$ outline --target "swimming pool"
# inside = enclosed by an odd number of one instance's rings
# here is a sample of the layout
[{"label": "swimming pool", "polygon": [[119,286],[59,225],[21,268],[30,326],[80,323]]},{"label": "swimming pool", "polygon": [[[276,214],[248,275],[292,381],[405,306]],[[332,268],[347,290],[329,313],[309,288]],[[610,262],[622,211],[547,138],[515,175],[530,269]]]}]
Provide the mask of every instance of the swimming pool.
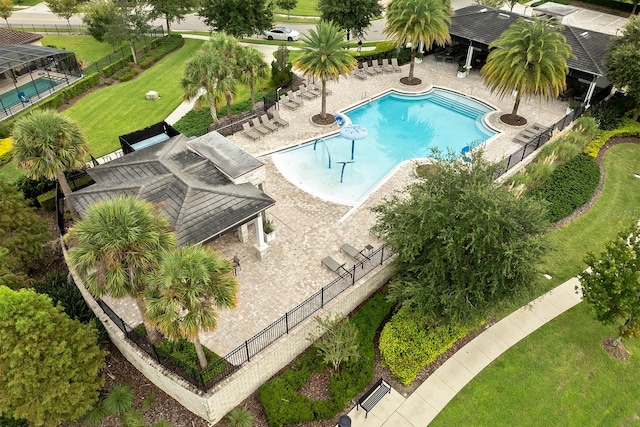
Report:
[{"label": "swimming pool", "polygon": [[3,106],[7,108],[21,102],[18,96],[20,92],[24,93],[26,98],[31,98],[48,90],[53,88],[61,82],[44,77],[40,77],[35,79],[9,91],[0,95],[0,100]]},{"label": "swimming pool", "polygon": [[369,194],[384,177],[405,160],[427,157],[430,147],[459,152],[464,146],[481,144],[496,133],[482,122],[483,115],[495,110],[484,103],[444,89],[435,89],[424,94],[414,95],[391,92],[342,113],[353,123],[363,126],[368,130],[368,137],[355,142],[355,156],[351,163],[351,141],[336,135],[271,154],[273,162],[283,176],[301,189],[319,198],[341,204],[353,206]]}]

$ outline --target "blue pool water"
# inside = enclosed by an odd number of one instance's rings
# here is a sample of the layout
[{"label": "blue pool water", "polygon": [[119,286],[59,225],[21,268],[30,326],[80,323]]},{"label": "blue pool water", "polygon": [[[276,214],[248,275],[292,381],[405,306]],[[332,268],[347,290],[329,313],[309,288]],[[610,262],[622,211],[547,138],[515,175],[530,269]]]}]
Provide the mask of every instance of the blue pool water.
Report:
[{"label": "blue pool water", "polygon": [[48,90],[53,88],[61,82],[50,79],[44,77],[40,77],[31,81],[0,95],[0,100],[3,106],[7,108],[21,102],[18,96],[20,92],[24,93],[26,98],[30,98],[47,91]]},{"label": "blue pool water", "polygon": [[[272,154],[273,163],[287,179],[303,190],[322,199],[346,205],[355,205],[373,190],[377,184],[399,164],[405,160],[428,157],[430,147],[459,152],[464,146],[481,144],[496,133],[483,124],[482,117],[493,109],[483,103],[443,89],[435,89],[425,94],[411,95],[390,92],[368,103],[356,107],[343,113],[354,123],[365,127],[369,131],[366,138],[355,142],[354,162],[346,164],[341,184],[342,162],[351,161],[351,142],[338,135],[324,138],[324,142],[310,143]],[[327,167],[331,157],[331,170]]]}]

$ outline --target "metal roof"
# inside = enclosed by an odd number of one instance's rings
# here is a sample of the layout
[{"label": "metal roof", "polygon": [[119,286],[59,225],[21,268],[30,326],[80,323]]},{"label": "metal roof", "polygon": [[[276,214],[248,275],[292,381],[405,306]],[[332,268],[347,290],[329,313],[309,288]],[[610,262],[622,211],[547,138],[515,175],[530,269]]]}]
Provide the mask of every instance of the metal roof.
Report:
[{"label": "metal roof", "polygon": [[19,68],[23,65],[40,59],[65,53],[69,54],[73,54],[73,52],[46,47],[32,45],[22,44],[20,45],[12,45],[0,46],[0,74],[12,69]]}]

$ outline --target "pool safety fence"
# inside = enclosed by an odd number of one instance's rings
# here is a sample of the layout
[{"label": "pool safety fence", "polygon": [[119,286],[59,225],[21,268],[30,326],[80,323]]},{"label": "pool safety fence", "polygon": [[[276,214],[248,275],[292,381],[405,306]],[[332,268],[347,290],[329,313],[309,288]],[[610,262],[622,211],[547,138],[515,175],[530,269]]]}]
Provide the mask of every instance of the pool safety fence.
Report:
[{"label": "pool safety fence", "polygon": [[[6,22],[0,24],[0,28],[7,28],[9,29],[49,35],[59,35],[61,34],[66,35],[89,34],[88,27],[82,24],[74,24],[70,25],[64,24],[47,24],[43,23],[33,24],[13,24],[7,25]],[[164,36],[164,28],[161,26],[152,27],[147,34],[148,37],[160,37]]]},{"label": "pool safety fence", "polygon": [[367,255],[364,259],[348,269],[345,274],[337,278],[251,338],[225,356],[210,362],[206,369],[200,370],[174,357],[152,343],[128,324],[107,304],[102,300],[96,297],[96,301],[103,311],[124,334],[126,338],[168,370],[203,392],[207,392],[214,386],[235,372],[252,359],[324,307],[343,292],[353,286],[361,279],[389,260],[393,254],[383,246]]}]

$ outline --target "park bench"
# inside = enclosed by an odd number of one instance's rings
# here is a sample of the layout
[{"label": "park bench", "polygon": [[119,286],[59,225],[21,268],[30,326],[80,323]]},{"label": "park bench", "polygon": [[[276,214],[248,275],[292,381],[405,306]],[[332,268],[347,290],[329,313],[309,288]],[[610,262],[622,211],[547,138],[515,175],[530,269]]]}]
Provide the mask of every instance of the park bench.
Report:
[{"label": "park bench", "polygon": [[362,408],[365,410],[365,418],[367,418],[369,412],[386,394],[390,394],[391,390],[391,386],[382,378],[380,378],[358,401],[357,409]]}]

